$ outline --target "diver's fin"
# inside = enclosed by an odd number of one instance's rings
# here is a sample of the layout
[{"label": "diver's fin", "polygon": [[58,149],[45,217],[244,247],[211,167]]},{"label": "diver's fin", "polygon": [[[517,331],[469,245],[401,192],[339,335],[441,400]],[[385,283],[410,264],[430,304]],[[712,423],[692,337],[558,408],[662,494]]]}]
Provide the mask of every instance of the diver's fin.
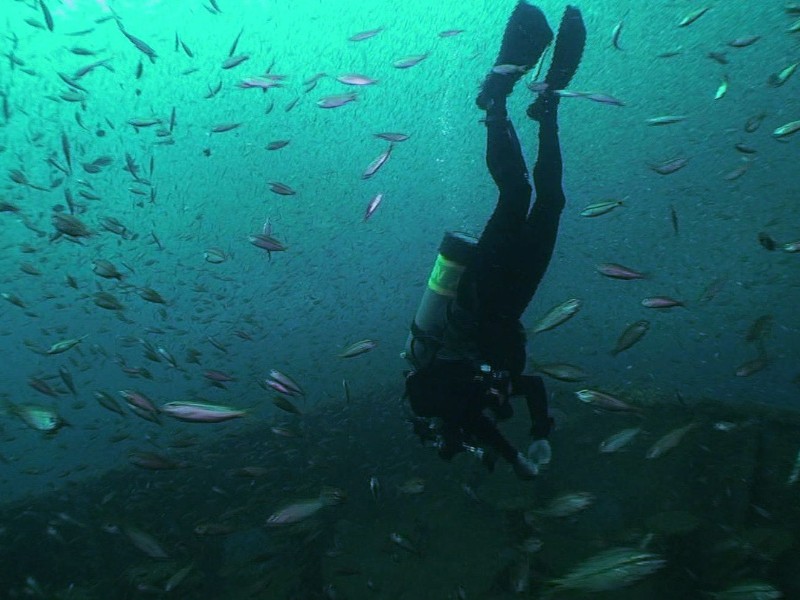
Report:
[{"label": "diver's fin", "polygon": [[553,34],[542,11],[524,0],[520,0],[514,9],[507,24],[495,66],[483,82],[476,103],[480,108],[486,110],[495,102],[502,101],[511,93],[514,85],[526,72],[537,64],[542,54],[553,38]]},{"label": "diver's fin", "polygon": [[530,118],[540,120],[547,114],[555,111],[559,98],[554,92],[566,88],[576,72],[582,56],[586,40],[586,30],[580,10],[573,6],[567,6],[561,22],[556,40],[551,66],[545,78],[547,89],[528,108],[527,113]]}]

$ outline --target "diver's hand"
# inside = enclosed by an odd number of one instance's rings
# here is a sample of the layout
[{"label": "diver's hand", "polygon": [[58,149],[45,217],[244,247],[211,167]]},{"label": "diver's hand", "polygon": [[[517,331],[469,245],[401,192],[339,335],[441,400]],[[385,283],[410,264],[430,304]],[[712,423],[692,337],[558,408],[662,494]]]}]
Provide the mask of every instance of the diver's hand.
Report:
[{"label": "diver's hand", "polygon": [[515,473],[521,480],[533,480],[538,474],[538,468],[536,464],[528,459],[521,453],[517,453],[516,457],[512,464]]},{"label": "diver's hand", "polygon": [[538,467],[549,464],[551,459],[552,454],[551,447],[547,439],[540,439],[532,442],[528,448],[527,453],[528,459]]}]

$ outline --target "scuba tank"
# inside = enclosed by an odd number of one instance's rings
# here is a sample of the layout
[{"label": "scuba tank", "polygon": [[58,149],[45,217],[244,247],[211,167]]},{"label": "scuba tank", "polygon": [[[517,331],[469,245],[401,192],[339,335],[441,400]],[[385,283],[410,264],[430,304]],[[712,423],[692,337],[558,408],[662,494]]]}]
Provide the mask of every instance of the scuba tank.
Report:
[{"label": "scuba tank", "polygon": [[459,355],[455,349],[445,346],[446,332],[450,310],[456,296],[461,276],[474,255],[478,239],[461,232],[446,232],[440,244],[438,254],[410,329],[403,356],[417,369],[427,365],[436,357],[457,359]]}]

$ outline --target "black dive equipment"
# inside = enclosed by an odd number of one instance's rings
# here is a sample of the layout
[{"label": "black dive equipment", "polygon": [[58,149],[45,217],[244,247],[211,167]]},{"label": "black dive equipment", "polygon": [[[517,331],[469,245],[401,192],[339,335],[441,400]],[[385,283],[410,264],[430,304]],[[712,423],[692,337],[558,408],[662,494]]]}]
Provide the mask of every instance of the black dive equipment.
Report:
[{"label": "black dive equipment", "polygon": [[453,350],[445,347],[444,342],[449,313],[457,292],[461,276],[474,255],[477,244],[477,239],[467,234],[459,232],[446,232],[440,244],[438,254],[412,324],[403,355],[416,369],[426,366],[437,356],[446,359]]}]

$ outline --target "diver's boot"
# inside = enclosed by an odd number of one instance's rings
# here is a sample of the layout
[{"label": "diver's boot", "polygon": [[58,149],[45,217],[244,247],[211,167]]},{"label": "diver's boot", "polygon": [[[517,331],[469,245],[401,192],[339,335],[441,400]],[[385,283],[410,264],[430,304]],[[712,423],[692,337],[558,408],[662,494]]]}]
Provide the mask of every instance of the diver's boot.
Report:
[{"label": "diver's boot", "polygon": [[495,65],[486,77],[476,100],[478,107],[489,112],[494,108],[505,110],[505,99],[512,91],[515,83],[529,70],[537,64],[542,54],[553,38],[553,34],[542,11],[524,0],[520,0],[509,18]]},{"label": "diver's boot", "polygon": [[530,118],[540,122],[546,119],[555,119],[556,113],[560,98],[556,91],[565,89],[575,74],[582,56],[586,39],[586,31],[581,12],[576,7],[567,6],[561,22],[556,40],[552,61],[545,80],[547,87],[527,109],[527,113]]}]

